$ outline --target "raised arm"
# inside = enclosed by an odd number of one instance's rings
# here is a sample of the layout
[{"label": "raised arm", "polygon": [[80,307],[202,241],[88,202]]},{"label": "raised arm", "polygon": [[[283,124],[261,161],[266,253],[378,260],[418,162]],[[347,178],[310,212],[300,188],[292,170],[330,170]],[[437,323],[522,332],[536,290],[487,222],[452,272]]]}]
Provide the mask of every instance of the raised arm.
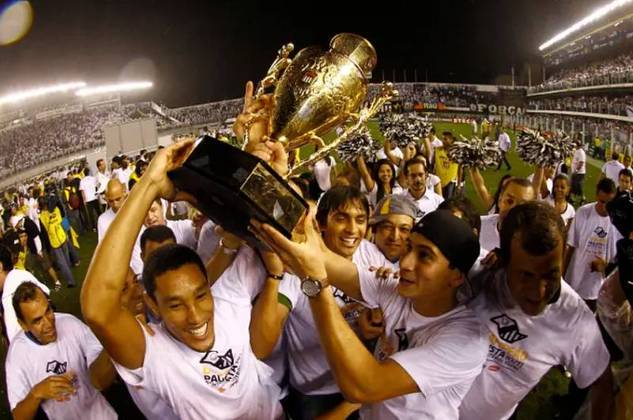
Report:
[{"label": "raised arm", "polygon": [[290,312],[290,307],[280,302],[279,291],[279,283],[284,271],[283,264],[277,255],[271,252],[262,252],[261,256],[267,271],[267,274],[264,286],[257,298],[252,311],[250,330],[251,346],[257,358],[262,360],[270,356],[283,332],[284,326]]},{"label": "raised arm", "polygon": [[532,181],[532,185],[536,195],[538,199],[539,198],[543,197],[542,192],[544,181],[544,172],[545,170],[543,166],[535,166],[535,170],[534,175]]},{"label": "raised arm", "polygon": [[483,178],[481,174],[477,168],[469,167],[468,170],[475,190],[482,203],[485,207],[487,209],[491,208],[494,204],[493,196],[491,196],[486,186]]},{"label": "raised arm", "polygon": [[365,161],[363,157],[359,156],[357,159],[357,165],[363,182],[366,187],[368,192],[372,192],[376,184],[373,178],[368,169]]},{"label": "raised arm", "polygon": [[145,340],[142,329],[132,314],[120,304],[134,245],[144,219],[154,199],[161,196],[170,199],[178,199],[173,186],[167,175],[168,171],[175,168],[184,161],[193,144],[192,140],[173,145],[158,152],[152,161],[143,177],[136,184],[96,250],[87,273],[80,297],[82,313],[86,321],[113,360],[129,369],[136,369],[143,365],[145,350]]},{"label": "raised arm", "polygon": [[[282,259],[301,278],[309,277],[320,282],[324,288],[316,297],[309,299],[314,319],[319,331],[320,339],[337,382],[347,401],[353,402],[372,403],[410,393],[419,392],[419,388],[411,376],[396,362],[390,359],[383,362],[378,362],[367,349],[349,326],[342,315],[328,284],[330,280],[335,285],[338,281],[337,275],[326,270],[328,256],[321,250],[320,236],[312,225],[312,220],[308,219],[304,223],[307,241],[302,243],[296,243],[288,240],[273,228],[267,225],[253,224],[258,235],[279,254]],[[354,268],[356,288],[359,296],[358,274]],[[353,263],[343,259],[349,264],[348,269],[354,267]]]}]

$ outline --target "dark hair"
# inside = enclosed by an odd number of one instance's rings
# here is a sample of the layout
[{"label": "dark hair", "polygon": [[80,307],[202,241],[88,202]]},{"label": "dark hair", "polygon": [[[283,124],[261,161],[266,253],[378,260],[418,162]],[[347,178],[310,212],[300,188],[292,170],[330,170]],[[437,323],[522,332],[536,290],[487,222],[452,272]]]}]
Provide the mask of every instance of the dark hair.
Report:
[{"label": "dark hair", "polygon": [[20,284],[15,291],[12,298],[12,304],[16,315],[19,320],[24,321],[23,314],[22,315],[20,304],[22,303],[34,301],[36,297],[38,290],[46,296],[43,290],[40,289],[34,282],[27,281]]},{"label": "dark hair", "polygon": [[633,179],[633,173],[628,169],[624,168],[619,172],[618,177],[618,178],[622,176],[627,176],[632,179]]},{"label": "dark hair", "polygon": [[505,186],[504,182],[513,176],[509,174],[504,174],[506,175],[503,175],[499,182],[495,193],[493,199],[493,203],[491,209],[494,209],[493,210],[495,214],[499,212],[498,204],[499,198]]},{"label": "dark hair", "polygon": [[599,192],[603,192],[609,194],[615,193],[616,191],[616,186],[614,182],[609,178],[602,178],[598,183],[596,188],[598,193]]},{"label": "dark hair", "polygon": [[614,151],[611,156],[612,160],[618,160],[619,158],[619,152]]},{"label": "dark hair", "polygon": [[481,230],[481,217],[470,200],[463,196],[454,196],[447,199],[438,206],[438,210],[448,210],[452,212],[455,210],[459,210],[463,215],[462,219],[468,223],[471,227],[471,228],[476,230],[478,237]]},{"label": "dark hair", "polygon": [[418,164],[422,164],[425,170],[426,173],[426,169],[427,170],[425,161],[416,157],[413,157],[405,162],[403,170],[406,177],[407,174],[408,176],[409,171],[409,167]]},{"label": "dark hair", "polygon": [[195,264],[206,279],[206,269],[202,261],[196,252],[186,246],[177,244],[168,244],[159,248],[150,255],[145,264],[142,275],[142,280],[146,293],[150,296],[155,299],[156,283],[156,278],[166,272],[178,269],[187,264]]},{"label": "dark hair", "polygon": [[348,181],[350,185],[356,188],[360,188],[360,177],[357,169],[351,166],[346,166],[338,176],[337,179],[344,178]]},{"label": "dark hair", "polygon": [[10,250],[6,245],[2,244],[0,244],[0,262],[2,266],[3,271],[8,272],[14,269],[12,254]]},{"label": "dark hair", "polygon": [[330,212],[340,209],[346,204],[350,202],[355,202],[359,203],[367,215],[369,215],[369,205],[366,197],[357,187],[343,186],[336,186],[329,189],[321,198],[318,204],[316,218],[321,228],[327,226],[327,218]]},{"label": "dark hair", "polygon": [[84,175],[85,176],[89,176],[91,171],[90,170],[90,169],[86,167],[86,169],[85,167],[83,171]]},{"label": "dark hair", "polygon": [[98,159],[96,163],[97,167],[98,167],[101,162],[104,162],[105,164],[105,160],[103,159]]},{"label": "dark hair", "polygon": [[155,225],[157,226],[152,226],[144,230],[141,236],[140,241],[141,250],[144,251],[146,243],[149,241],[160,243],[164,242],[171,239],[176,244],[176,238],[172,230],[168,227],[164,225]]},{"label": "dark hair", "polygon": [[390,160],[386,159],[381,159],[375,163],[374,167],[373,176],[375,181],[377,185],[377,191],[376,202],[380,201],[384,197],[385,193],[384,187],[381,182],[379,176],[380,167],[386,164],[391,168],[392,172],[392,177],[390,181],[390,187],[392,191],[395,185],[396,179],[396,172],[395,168],[393,164]]},{"label": "dark hair", "polygon": [[[562,173],[560,173],[554,177],[552,185],[554,186],[557,180],[562,180],[566,181],[568,185],[572,185],[569,178],[566,174]],[[567,195],[566,200],[569,201],[571,192],[571,190],[570,190]],[[554,197],[554,189],[552,186],[552,190],[550,194],[553,199]]]},{"label": "dark hair", "polygon": [[502,224],[500,234],[500,255],[505,265],[509,263],[511,255],[511,246],[513,239],[519,235],[521,246],[529,255],[541,256],[550,252],[565,240],[565,225],[562,219],[553,206],[537,201],[533,201],[516,206],[509,211]]}]

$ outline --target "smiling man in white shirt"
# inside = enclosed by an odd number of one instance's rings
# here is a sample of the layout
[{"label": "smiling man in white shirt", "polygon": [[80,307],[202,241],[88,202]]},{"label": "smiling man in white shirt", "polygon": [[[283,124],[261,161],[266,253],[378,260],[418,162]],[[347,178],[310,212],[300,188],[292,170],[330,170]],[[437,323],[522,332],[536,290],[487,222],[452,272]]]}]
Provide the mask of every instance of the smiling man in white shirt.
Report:
[{"label": "smiling man in white shirt", "polygon": [[143,273],[147,305],[162,322],[154,328],[154,335],[148,334],[128,310],[121,306],[121,298],[135,241],[151,206],[161,196],[172,200],[189,198],[177,194],[166,172],[179,166],[193,145],[193,141],[185,141],[160,150],[153,159],[144,176],[138,181],[97,249],[82,289],[81,302],[84,318],[115,363],[118,371],[125,381],[134,386],[141,386],[157,394],[170,405],[181,419],[272,419],[280,416],[279,389],[270,376],[270,369],[257,360],[251,349],[249,333],[250,311],[221,296],[212,296],[205,267],[195,251],[183,245],[166,245],[156,250],[150,255]]},{"label": "smiling man in white shirt", "polygon": [[403,194],[412,199],[418,207],[420,211],[419,215],[422,217],[426,214],[436,210],[440,203],[444,201],[443,197],[437,194],[426,186],[427,173],[426,166],[422,159],[413,158],[405,163],[403,170],[408,182],[408,188]]}]

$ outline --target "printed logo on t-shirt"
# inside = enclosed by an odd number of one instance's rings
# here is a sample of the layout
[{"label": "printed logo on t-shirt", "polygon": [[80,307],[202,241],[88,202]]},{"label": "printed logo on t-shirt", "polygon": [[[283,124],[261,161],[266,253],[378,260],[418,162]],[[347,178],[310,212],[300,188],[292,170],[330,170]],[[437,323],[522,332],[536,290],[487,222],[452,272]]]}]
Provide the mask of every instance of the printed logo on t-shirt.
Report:
[{"label": "printed logo on t-shirt", "polygon": [[394,339],[392,343],[391,336],[384,333],[381,335],[375,349],[375,356],[379,361],[383,361],[393,354],[402,351],[409,349],[409,340],[405,328],[395,328],[393,331],[397,340],[397,346]]},{"label": "printed logo on t-shirt", "polygon": [[357,323],[361,313],[364,307],[362,304],[346,295],[343,291],[335,288],[333,294],[335,298],[338,302],[340,307],[341,312],[347,323],[354,327]]},{"label": "printed logo on t-shirt", "polygon": [[63,363],[55,360],[47,362],[46,371],[48,373],[52,373],[56,375],[61,375],[67,372],[67,362],[63,362]]},{"label": "printed logo on t-shirt", "polygon": [[520,332],[516,321],[504,314],[503,314],[490,319],[497,325],[498,336],[499,335],[501,339],[511,344],[521,340],[528,337]]},{"label": "printed logo on t-shirt", "polygon": [[[495,364],[491,365],[488,370],[495,372],[501,367],[504,367],[513,371],[518,371],[525,363],[528,359],[528,355],[526,351],[520,348],[514,347],[501,341],[492,332],[489,337],[490,343],[487,357],[487,361]],[[496,365],[500,367],[491,368]]]},{"label": "printed logo on t-shirt", "polygon": [[603,228],[601,226],[597,226],[594,232],[599,238],[605,238],[607,235],[607,231]]},{"label": "printed logo on t-shirt", "polygon": [[207,384],[217,388],[219,392],[224,392],[227,387],[233,387],[238,383],[240,374],[240,358],[235,359],[232,349],[228,349],[223,355],[215,350],[210,350],[201,358],[200,363],[203,365],[209,365],[212,367],[203,366],[202,372],[204,379]]}]

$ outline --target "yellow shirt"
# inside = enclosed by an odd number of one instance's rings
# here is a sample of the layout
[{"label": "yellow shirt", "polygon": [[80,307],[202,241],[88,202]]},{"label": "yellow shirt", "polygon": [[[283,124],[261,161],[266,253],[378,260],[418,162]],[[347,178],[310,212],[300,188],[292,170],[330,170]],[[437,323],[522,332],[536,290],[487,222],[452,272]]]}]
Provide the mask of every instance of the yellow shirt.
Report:
[{"label": "yellow shirt", "polygon": [[21,250],[18,255],[18,259],[16,263],[15,264],[15,268],[22,270],[26,270],[25,266],[26,260],[26,250]]},{"label": "yellow shirt", "polygon": [[67,237],[62,225],[62,221],[61,212],[56,207],[52,213],[47,210],[41,211],[40,220],[46,230],[52,247],[57,248],[61,247],[66,241]]},{"label": "yellow shirt", "polygon": [[442,188],[452,182],[457,181],[459,167],[457,163],[452,162],[449,158],[445,149],[443,148],[437,148],[435,151],[435,170],[436,174],[440,179]]}]

